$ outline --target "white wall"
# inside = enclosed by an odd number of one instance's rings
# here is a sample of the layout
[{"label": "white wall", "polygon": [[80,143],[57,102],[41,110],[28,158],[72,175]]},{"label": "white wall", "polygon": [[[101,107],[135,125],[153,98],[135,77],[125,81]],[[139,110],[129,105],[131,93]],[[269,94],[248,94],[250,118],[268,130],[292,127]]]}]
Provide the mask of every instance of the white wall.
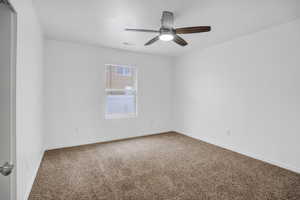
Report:
[{"label": "white wall", "polygon": [[[171,130],[170,116],[171,88],[171,63],[169,58],[143,54],[134,53],[118,50],[51,40],[47,40],[45,46],[45,62],[46,66],[45,73],[45,105],[46,119],[45,117],[46,145],[47,149],[69,146],[105,141],[167,131]],[[138,73],[138,117],[129,119],[116,119],[108,120],[104,119],[105,97],[105,64],[122,64],[137,67]]]},{"label": "white wall", "polygon": [[43,63],[43,42],[42,33],[31,0],[11,0],[11,2],[15,8],[18,14],[17,37],[17,55],[16,78],[16,99],[16,134],[17,156],[17,200],[25,200],[30,192],[32,184],[44,150],[43,145]]},{"label": "white wall", "polygon": [[[203,140],[298,171],[300,171],[299,149],[300,111],[300,75],[300,20],[296,21],[231,41],[205,50],[186,55],[176,60],[175,77],[171,81],[172,67],[171,59],[155,56],[49,40],[46,43],[46,70],[43,69],[43,42],[42,33],[31,0],[11,0],[18,13],[17,86],[17,200],[25,200],[30,191],[44,148],[55,148],[110,140],[172,130],[170,104],[173,90],[175,98],[173,112],[175,130],[182,132]],[[139,73],[139,115],[136,119],[104,120],[104,67],[105,63],[132,65],[137,66]],[[43,146],[43,130],[46,138]],[[173,80],[176,87],[171,86]],[[45,102],[45,110],[42,109]]]},{"label": "white wall", "polygon": [[233,40],[205,50],[188,54],[177,59],[174,80],[175,88],[174,98],[175,130],[217,145],[221,146],[300,172],[300,83],[300,20],[298,20]]}]

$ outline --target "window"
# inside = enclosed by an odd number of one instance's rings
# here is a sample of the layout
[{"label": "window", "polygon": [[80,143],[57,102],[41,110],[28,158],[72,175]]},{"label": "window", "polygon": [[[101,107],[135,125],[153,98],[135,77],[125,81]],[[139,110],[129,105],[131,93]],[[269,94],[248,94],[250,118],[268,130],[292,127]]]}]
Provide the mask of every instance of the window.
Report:
[{"label": "window", "polygon": [[117,67],[117,69],[116,69],[119,76],[131,76],[131,69],[128,67]]},{"label": "window", "polygon": [[137,96],[136,98],[137,91],[137,83],[136,79],[137,75],[136,69],[133,67],[122,66],[112,65],[106,65],[106,86],[105,90],[106,94],[106,109],[105,118],[109,119],[116,118],[120,118],[135,117],[137,112]]}]

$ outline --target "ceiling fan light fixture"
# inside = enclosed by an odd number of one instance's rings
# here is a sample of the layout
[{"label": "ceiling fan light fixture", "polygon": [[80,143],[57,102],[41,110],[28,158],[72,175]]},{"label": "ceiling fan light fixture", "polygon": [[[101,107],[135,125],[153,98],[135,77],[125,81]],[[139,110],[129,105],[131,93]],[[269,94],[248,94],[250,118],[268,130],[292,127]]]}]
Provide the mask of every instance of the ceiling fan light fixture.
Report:
[{"label": "ceiling fan light fixture", "polygon": [[159,39],[163,41],[170,41],[174,39],[174,35],[169,33],[167,34],[163,34],[159,35]]}]

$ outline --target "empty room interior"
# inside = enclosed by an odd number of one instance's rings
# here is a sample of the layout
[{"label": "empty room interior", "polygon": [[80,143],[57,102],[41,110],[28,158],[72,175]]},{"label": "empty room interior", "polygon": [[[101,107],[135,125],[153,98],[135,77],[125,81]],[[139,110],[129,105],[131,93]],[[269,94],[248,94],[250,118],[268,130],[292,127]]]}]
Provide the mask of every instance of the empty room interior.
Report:
[{"label": "empty room interior", "polygon": [[300,200],[300,0],[86,0],[0,0],[0,190],[0,200]]}]

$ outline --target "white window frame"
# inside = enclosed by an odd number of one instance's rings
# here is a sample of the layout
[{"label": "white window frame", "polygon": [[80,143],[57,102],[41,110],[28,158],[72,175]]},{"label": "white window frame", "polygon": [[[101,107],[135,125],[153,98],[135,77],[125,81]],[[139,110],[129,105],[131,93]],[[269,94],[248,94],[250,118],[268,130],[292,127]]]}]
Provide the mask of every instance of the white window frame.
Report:
[{"label": "white window frame", "polygon": [[[105,64],[105,74],[104,72],[105,80],[104,78],[105,84],[104,92],[105,94],[104,96],[105,100],[105,104],[104,111],[105,119],[125,119],[136,118],[138,115],[138,71],[136,67],[134,66],[123,65],[117,64]],[[107,89],[106,87],[106,83],[107,79],[106,72],[107,68],[111,66],[116,67],[122,67],[131,68],[135,70],[135,78],[134,82],[135,90],[135,113],[121,114],[109,114],[105,111],[107,111],[107,103],[108,105],[107,97],[107,93],[110,91],[124,91],[124,89]]]}]

